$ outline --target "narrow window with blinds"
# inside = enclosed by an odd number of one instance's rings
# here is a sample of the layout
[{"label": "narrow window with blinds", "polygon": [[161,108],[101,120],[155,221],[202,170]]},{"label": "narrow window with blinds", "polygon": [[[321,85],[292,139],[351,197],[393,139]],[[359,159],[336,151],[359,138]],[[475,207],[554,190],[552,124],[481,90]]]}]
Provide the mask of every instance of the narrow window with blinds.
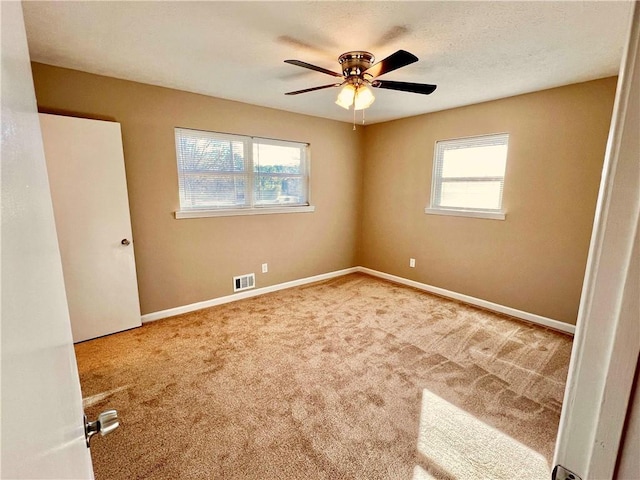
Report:
[{"label": "narrow window with blinds", "polygon": [[440,141],[436,142],[434,155],[431,200],[430,206],[425,209],[425,213],[433,214],[467,216],[498,219],[504,219],[505,215],[502,209],[502,198],[508,146],[508,134],[495,134],[473,137]]},{"label": "narrow window with blinds", "polygon": [[309,205],[308,191],[309,179],[309,144],[179,128],[175,128],[175,134],[179,187],[180,209],[176,214],[177,219],[204,216],[237,215],[263,213],[290,213],[294,211],[314,211]]}]

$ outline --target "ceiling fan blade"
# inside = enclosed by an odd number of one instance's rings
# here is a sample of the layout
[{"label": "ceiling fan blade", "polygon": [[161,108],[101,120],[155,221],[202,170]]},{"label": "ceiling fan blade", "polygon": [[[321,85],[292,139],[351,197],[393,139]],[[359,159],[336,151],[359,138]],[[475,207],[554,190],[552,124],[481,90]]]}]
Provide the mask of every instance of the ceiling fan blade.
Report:
[{"label": "ceiling fan blade", "polygon": [[380,76],[418,61],[418,58],[414,55],[404,50],[399,50],[374,65],[365,71],[363,74],[370,75],[374,78]]},{"label": "ceiling fan blade", "polygon": [[372,83],[372,87],[387,89],[409,92],[427,95],[432,93],[436,90],[437,86],[436,85],[415,83],[407,82],[385,81],[376,81]]},{"label": "ceiling fan blade", "polygon": [[298,66],[316,71],[330,75],[338,77],[343,77],[342,73],[337,73],[327,69],[297,60],[285,60],[284,62],[289,64]]},{"label": "ceiling fan blade", "polygon": [[332,84],[315,87],[310,88],[296,91],[290,92],[285,93],[285,95],[295,95],[303,93],[305,93],[317,90],[324,89],[332,87],[338,87],[343,84],[341,83],[334,83],[336,84]]}]

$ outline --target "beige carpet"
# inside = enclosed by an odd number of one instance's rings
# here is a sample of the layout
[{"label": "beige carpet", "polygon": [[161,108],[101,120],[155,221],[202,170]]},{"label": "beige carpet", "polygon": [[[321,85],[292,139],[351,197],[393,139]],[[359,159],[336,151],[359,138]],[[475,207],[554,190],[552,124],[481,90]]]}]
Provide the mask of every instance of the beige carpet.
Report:
[{"label": "beige carpet", "polygon": [[91,447],[96,479],[319,479],[542,478],[552,456],[571,347],[571,337],[361,274],[352,275],[278,292],[151,323],[140,328],[75,345],[87,415],[91,418],[107,408],[118,409],[123,426],[109,437],[93,439]]}]

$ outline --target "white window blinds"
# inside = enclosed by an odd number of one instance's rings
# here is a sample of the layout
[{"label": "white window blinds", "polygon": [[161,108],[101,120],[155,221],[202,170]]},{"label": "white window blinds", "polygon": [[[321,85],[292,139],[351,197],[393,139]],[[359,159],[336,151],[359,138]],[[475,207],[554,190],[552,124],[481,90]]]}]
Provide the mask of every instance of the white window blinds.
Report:
[{"label": "white window blinds", "polygon": [[186,209],[194,208],[247,206],[246,189],[248,182],[245,155],[246,148],[245,141],[240,137],[201,131],[182,129],[176,129],[176,142],[178,165],[180,198],[181,208]]},{"label": "white window blinds", "polygon": [[247,209],[274,206],[280,207],[308,205],[308,144],[186,129],[176,127],[175,134],[181,210],[226,209]]},{"label": "white window blinds", "polygon": [[431,202],[431,209],[445,209],[474,211],[497,212],[501,210],[508,145],[508,134],[497,134],[435,142],[434,163]]}]

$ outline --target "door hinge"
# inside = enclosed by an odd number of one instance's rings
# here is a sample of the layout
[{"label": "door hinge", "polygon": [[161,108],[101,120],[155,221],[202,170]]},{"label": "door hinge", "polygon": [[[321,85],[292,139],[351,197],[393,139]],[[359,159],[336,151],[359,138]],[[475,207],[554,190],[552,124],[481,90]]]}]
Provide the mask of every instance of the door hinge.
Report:
[{"label": "door hinge", "polygon": [[556,465],[553,470],[551,480],[582,480],[581,477],[560,465]]}]

